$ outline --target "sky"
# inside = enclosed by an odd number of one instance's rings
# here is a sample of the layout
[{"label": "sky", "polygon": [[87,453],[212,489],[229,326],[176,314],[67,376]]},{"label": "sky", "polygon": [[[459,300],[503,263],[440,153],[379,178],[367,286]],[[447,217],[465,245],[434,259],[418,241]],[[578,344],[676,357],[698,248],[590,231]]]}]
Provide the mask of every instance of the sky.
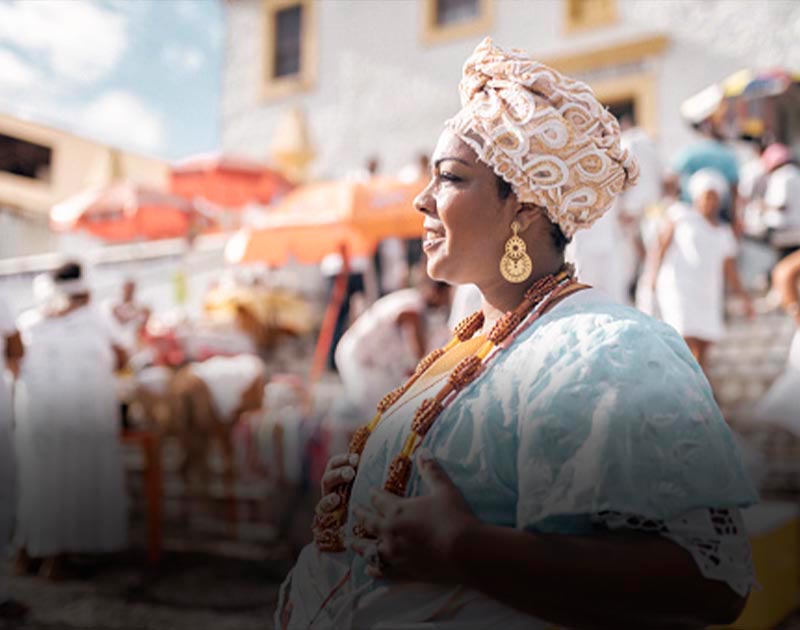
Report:
[{"label": "sky", "polygon": [[218,148],[219,141],[219,96],[223,33],[223,11],[220,0],[0,0],[0,111],[98,140],[127,150],[171,160]]}]

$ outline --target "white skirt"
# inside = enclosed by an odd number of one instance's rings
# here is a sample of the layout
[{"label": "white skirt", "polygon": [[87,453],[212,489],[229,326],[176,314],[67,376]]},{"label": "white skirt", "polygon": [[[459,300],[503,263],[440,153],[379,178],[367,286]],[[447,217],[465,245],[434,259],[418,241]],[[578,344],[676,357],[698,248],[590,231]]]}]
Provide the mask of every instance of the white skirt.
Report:
[{"label": "white skirt", "polygon": [[14,543],[23,546],[31,557],[43,557],[63,553],[88,553],[118,551],[127,545],[127,503],[121,445],[119,437],[119,411],[113,394],[114,380],[109,376],[106,383],[95,383],[70,392],[54,390],[42,391],[41,382],[32,387],[21,384],[15,401],[17,424],[15,434],[19,481],[18,518]]},{"label": "white skirt", "polygon": [[4,552],[6,544],[10,541],[15,514],[16,499],[15,484],[15,458],[13,446],[11,394],[5,382],[2,373],[0,373],[0,555]]}]

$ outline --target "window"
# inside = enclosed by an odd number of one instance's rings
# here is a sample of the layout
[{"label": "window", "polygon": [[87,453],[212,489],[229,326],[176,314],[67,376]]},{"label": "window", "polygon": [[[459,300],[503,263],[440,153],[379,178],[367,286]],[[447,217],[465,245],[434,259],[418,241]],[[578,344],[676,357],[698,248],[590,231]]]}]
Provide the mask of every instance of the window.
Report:
[{"label": "window", "polygon": [[589,81],[597,97],[619,119],[626,115],[633,124],[643,128],[654,137],[658,132],[657,107],[657,90],[655,77],[650,73],[640,73]]},{"label": "window", "polygon": [[565,20],[567,32],[596,28],[612,24],[617,21],[617,13],[616,0],[565,0],[566,20]]},{"label": "window", "polygon": [[298,5],[275,12],[275,38],[273,70],[274,74],[273,79],[285,76],[296,75],[300,72],[301,60],[301,33],[302,5]]},{"label": "window", "polygon": [[633,97],[617,100],[604,103],[611,114],[612,113],[620,122],[624,118],[628,118],[631,122],[635,124],[639,122],[639,118],[637,115],[636,103]]},{"label": "window", "polygon": [[11,136],[0,134],[0,171],[14,175],[46,182],[50,182],[50,172],[52,157],[52,148],[34,143]]},{"label": "window", "polygon": [[438,0],[435,2],[436,8],[436,15],[435,17],[437,26],[441,27],[473,20],[479,17],[480,11],[478,0]]},{"label": "window", "polygon": [[314,82],[316,58],[315,8],[313,0],[263,0],[266,24],[265,32],[264,69],[264,96],[270,98],[276,98],[309,88]]},{"label": "window", "polygon": [[492,0],[425,0],[424,13],[423,39],[428,43],[437,43],[460,38],[485,35],[491,25],[492,19]]}]

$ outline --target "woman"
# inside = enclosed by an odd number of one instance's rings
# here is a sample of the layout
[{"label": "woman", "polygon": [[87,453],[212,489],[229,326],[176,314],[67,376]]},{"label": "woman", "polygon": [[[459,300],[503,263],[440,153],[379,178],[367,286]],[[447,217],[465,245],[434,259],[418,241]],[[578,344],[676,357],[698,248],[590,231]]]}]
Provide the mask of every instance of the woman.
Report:
[{"label": "woman", "polygon": [[797,328],[792,339],[784,372],[774,381],[765,395],[756,405],[753,414],[755,419],[762,422],[774,423],[800,436],[800,417],[797,412],[797,392],[800,387],[800,250],[784,258],[777,264],[772,273],[772,284],[780,299],[782,308],[791,316]]},{"label": "woman", "polygon": [[43,576],[57,578],[63,571],[62,558],[67,554],[117,551],[125,547],[127,536],[127,508],[121,447],[119,438],[120,420],[115,391],[114,368],[124,363],[124,353],[113,337],[107,320],[91,303],[90,290],[79,263],[66,263],[52,274],[52,301],[45,314],[39,321],[23,331],[26,349],[15,400],[17,425],[15,435],[19,475],[19,508],[15,541],[20,550],[20,561],[23,566],[28,558],[43,559],[41,570]]},{"label": "woman", "polygon": [[709,347],[723,336],[725,281],[742,299],[750,316],[753,312],[750,298],[743,288],[736,266],[736,238],[730,224],[720,222],[719,213],[728,188],[726,179],[715,169],[700,169],[689,180],[689,192],[693,206],[689,207],[681,203],[672,207],[655,249],[651,272],[650,285],[656,296],[662,318],[681,334],[701,367],[706,368],[706,359]]},{"label": "woman", "polygon": [[342,337],[335,352],[335,362],[350,400],[362,409],[362,413],[369,413],[388,390],[394,387],[410,373],[429,347],[429,333],[436,333],[426,320],[428,312],[447,306],[449,302],[449,286],[443,283],[436,283],[424,276],[418,287],[393,292],[379,299],[363,312]]},{"label": "woman", "polygon": [[586,86],[564,77],[517,51],[504,52],[486,39],[466,63],[461,88],[463,109],[447,124],[432,157],[432,180],[414,204],[425,216],[425,249],[429,275],[440,281],[477,284],[483,295],[483,309],[458,326],[457,339],[422,363],[411,383],[384,399],[374,421],[356,433],[349,453],[330,460],[314,527],[316,544],[305,548],[281,591],[275,625],[287,628],[545,628],[554,625],[582,627],[696,627],[733,620],[740,610],[752,581],[749,549],[737,507],[757,500],[701,370],[673,329],[577,284],[562,270],[564,245],[577,228],[591,226],[636,174],[636,166],[619,146],[619,127]]},{"label": "woman", "polygon": [[[13,415],[11,377],[16,375],[19,361],[22,357],[24,352],[19,333],[16,328],[11,311],[2,294],[0,294],[0,558],[5,552],[12,533],[16,507],[16,459],[13,447]],[[4,583],[0,580],[0,622],[9,621],[18,621],[27,615],[28,607],[24,604],[7,596]]]}]

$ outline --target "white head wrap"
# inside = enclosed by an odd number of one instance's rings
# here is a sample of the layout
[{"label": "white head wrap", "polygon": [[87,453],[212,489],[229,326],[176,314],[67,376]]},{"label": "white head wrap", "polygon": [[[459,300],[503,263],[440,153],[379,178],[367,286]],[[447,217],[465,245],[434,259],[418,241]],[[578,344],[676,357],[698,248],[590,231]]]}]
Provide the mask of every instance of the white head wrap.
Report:
[{"label": "white head wrap", "polygon": [[621,147],[619,126],[613,115],[600,103],[587,85],[569,78],[534,60],[522,50],[507,51],[493,45],[490,38],[485,38],[466,62],[459,87],[463,109],[444,124],[474,150],[480,160],[492,168],[496,174],[510,184],[520,202],[534,204],[545,209],[551,221],[559,225],[565,236],[570,237],[579,229],[589,227],[612,206],[618,194],[636,182],[639,168],[630,153]]},{"label": "white head wrap", "polygon": [[721,201],[727,199],[729,188],[728,182],[724,176],[716,169],[712,168],[704,168],[699,170],[690,177],[688,184],[688,192],[691,199],[694,202],[704,193],[711,190],[717,194]]}]

